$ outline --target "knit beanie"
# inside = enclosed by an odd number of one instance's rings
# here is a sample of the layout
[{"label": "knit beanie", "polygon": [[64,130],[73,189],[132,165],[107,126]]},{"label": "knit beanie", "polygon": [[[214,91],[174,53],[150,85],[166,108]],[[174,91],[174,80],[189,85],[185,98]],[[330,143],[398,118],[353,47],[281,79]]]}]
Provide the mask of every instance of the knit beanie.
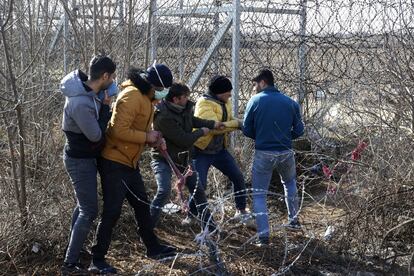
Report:
[{"label": "knit beanie", "polygon": [[153,65],[147,69],[147,75],[148,75],[147,79],[153,86],[160,87],[168,88],[172,85],[173,79],[173,78],[172,74],[170,70],[166,65],[162,64],[157,64]]},{"label": "knit beanie", "polygon": [[226,77],[221,75],[217,75],[212,78],[208,86],[209,92],[210,93],[214,95],[220,94],[231,91],[233,88],[230,80]]}]

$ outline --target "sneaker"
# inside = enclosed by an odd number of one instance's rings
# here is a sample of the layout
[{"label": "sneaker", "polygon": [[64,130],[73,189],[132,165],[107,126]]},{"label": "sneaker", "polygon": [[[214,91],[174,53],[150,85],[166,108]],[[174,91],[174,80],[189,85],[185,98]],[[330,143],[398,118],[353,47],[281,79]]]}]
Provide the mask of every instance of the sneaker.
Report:
[{"label": "sneaker", "polygon": [[116,274],[117,272],[117,271],[114,267],[109,264],[103,259],[101,260],[92,260],[92,261],[88,269],[89,272],[97,274]]},{"label": "sneaker", "polygon": [[237,210],[234,216],[233,215],[233,220],[234,220],[241,223],[247,227],[253,229],[253,230],[256,229],[256,226],[255,222],[254,217],[251,212],[250,212],[246,210]]},{"label": "sneaker", "polygon": [[302,230],[302,227],[298,220],[294,222],[292,221],[286,224],[281,225],[289,230],[294,231],[298,231]]},{"label": "sneaker", "polygon": [[269,242],[269,238],[263,237],[264,238],[259,238],[255,240],[252,244],[257,247],[259,248],[268,247],[270,243]]},{"label": "sneaker", "polygon": [[84,275],[89,275],[88,271],[79,263],[64,263],[61,268],[61,274],[62,276],[77,275],[79,276]]},{"label": "sneaker", "polygon": [[234,216],[233,215],[233,219],[239,221],[243,222],[245,219],[249,219],[250,216],[251,218],[251,213],[248,211],[244,209],[242,210],[237,209]]},{"label": "sneaker", "polygon": [[193,220],[190,216],[187,216],[186,218],[181,221],[181,225],[186,226],[188,226],[192,224]]},{"label": "sneaker", "polygon": [[247,220],[243,221],[243,225],[247,227],[248,229],[252,230],[257,231],[257,227],[255,219],[252,217]]},{"label": "sneaker", "polygon": [[146,257],[157,260],[162,259],[167,257],[171,257],[176,255],[176,248],[172,246],[161,244],[159,244],[159,245],[153,248],[147,249]]}]

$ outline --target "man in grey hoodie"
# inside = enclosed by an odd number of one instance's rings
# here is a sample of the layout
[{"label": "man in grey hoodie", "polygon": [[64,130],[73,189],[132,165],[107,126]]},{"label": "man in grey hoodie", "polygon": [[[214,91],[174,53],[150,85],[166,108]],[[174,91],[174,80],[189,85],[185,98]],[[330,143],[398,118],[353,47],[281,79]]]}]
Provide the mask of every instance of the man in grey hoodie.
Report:
[{"label": "man in grey hoodie", "polygon": [[73,186],[77,202],[73,213],[69,244],[67,248],[63,265],[61,269],[62,275],[82,275],[88,273],[79,262],[79,255],[90,229],[92,223],[96,217],[98,212],[97,185],[97,158],[104,145],[105,132],[106,126],[110,118],[109,106],[110,100],[106,90],[102,101],[97,94],[106,89],[112,84],[115,77],[116,64],[107,56],[96,56],[90,61],[89,77],[79,69],[70,73],[62,79],[60,86],[61,91],[65,97],[62,128],[66,137],[63,158],[64,164]]}]

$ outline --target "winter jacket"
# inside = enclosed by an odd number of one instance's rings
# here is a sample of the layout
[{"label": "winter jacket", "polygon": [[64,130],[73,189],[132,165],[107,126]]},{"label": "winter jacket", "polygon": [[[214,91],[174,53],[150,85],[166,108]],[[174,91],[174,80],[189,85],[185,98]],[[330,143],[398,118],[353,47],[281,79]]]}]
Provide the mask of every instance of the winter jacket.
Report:
[{"label": "winter jacket", "polygon": [[259,150],[274,151],[283,151],[292,148],[292,140],[303,135],[304,127],[301,117],[299,104],[287,96],[281,93],[274,87],[268,87],[251,98],[248,103],[245,112],[243,126],[243,133],[248,137],[255,139],[255,148]]},{"label": "winter jacket", "polygon": [[[203,136],[203,132],[201,127],[206,127],[212,129],[214,128],[215,121],[209,120],[205,120],[194,117],[194,103],[188,100],[186,107],[182,110],[172,105],[169,101],[163,100],[156,108],[153,125],[155,130],[161,131],[166,141],[168,152],[174,162],[178,164],[182,168],[187,166],[189,158],[191,159],[193,146],[194,142],[199,138]],[[153,149],[152,154],[153,159],[164,159],[156,149]]]},{"label": "winter jacket", "polygon": [[[198,149],[202,150],[206,149],[212,140],[215,135],[224,135],[224,146],[227,147],[228,143],[228,133],[235,130],[239,127],[239,121],[232,116],[232,108],[230,102],[225,103],[207,94],[204,95],[197,101],[195,109],[195,116],[204,119],[224,122],[226,128],[223,130],[215,130],[211,131],[208,135],[201,137],[196,141],[195,145]],[[227,114],[227,118],[223,121],[223,110],[225,110]]]},{"label": "winter jacket", "polygon": [[102,105],[96,93],[89,88],[85,83],[89,77],[80,70],[75,70],[64,77],[60,84],[60,90],[65,97],[65,102],[63,114],[62,128],[66,137],[65,152],[69,157],[76,158],[94,158],[99,156],[104,144],[104,132],[110,116],[108,105]]},{"label": "winter jacket", "polygon": [[102,152],[102,156],[106,159],[121,163],[132,168],[137,168],[139,159],[145,146],[146,138],[146,133],[150,130],[153,119],[153,106],[151,100],[148,96],[142,94],[138,88],[134,86],[130,79],[121,84],[121,91],[116,100],[111,119],[108,126],[106,134],[106,144]]}]

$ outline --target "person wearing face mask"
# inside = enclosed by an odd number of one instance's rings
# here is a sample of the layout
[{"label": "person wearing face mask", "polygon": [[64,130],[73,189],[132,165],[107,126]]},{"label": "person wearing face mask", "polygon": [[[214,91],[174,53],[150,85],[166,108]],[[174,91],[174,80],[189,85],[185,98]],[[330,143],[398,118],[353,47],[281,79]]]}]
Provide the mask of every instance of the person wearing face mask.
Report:
[{"label": "person wearing face mask", "polygon": [[[110,117],[109,108],[110,100],[108,94],[108,88],[112,86],[115,75],[116,65],[109,57],[98,55],[91,60],[89,68],[89,77],[80,70],[75,70],[63,78],[60,84],[60,89],[65,98],[65,103],[63,113],[62,129],[66,137],[63,157],[64,165],[72,183],[77,203],[72,216],[70,239],[65,252],[64,264],[61,269],[62,275],[82,275],[88,273],[79,262],[81,250],[89,232],[92,224],[98,213],[97,182],[97,159],[104,145],[106,126]],[[102,93],[101,100],[98,95]]]},{"label": "person wearing face mask", "polygon": [[154,93],[153,100],[161,100],[166,97],[169,91],[169,88],[172,84],[172,79],[173,81],[172,75],[170,70],[166,65],[162,64],[158,64],[154,63],[152,66],[147,69],[145,76],[148,82],[151,83],[154,88]]},{"label": "person wearing face mask", "polygon": [[93,273],[103,274],[116,273],[116,269],[105,261],[105,257],[109,248],[113,229],[121,214],[122,205],[126,197],[129,204],[133,209],[138,228],[138,233],[147,249],[146,254],[149,258],[157,259],[175,255],[175,247],[164,244],[158,239],[153,230],[150,213],[150,203],[147,197],[146,191],[139,167],[139,159],[146,145],[158,145],[161,138],[160,132],[151,130],[153,118],[153,100],[162,96],[158,93],[171,86],[173,78],[171,72],[167,66],[160,64],[155,64],[145,71],[134,68],[129,69],[127,80],[121,84],[121,90],[114,105],[111,119],[106,132],[106,144],[102,152],[102,157],[99,161],[99,165],[104,203],[100,222],[96,232],[96,241],[92,249],[92,260],[89,271]]}]

